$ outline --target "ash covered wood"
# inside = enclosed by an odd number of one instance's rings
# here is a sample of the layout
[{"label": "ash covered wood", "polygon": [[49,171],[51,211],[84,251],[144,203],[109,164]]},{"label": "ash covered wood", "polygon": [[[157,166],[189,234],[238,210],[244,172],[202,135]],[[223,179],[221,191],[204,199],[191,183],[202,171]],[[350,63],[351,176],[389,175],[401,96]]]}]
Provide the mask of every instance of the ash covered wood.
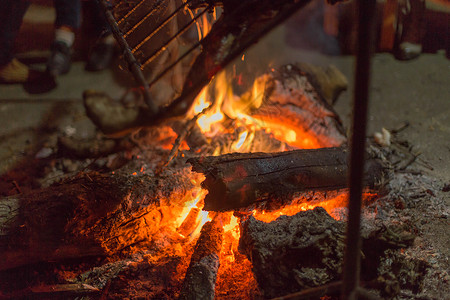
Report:
[{"label": "ash covered wood", "polygon": [[170,207],[169,211],[175,214],[183,208],[185,195],[193,185],[187,175],[189,169],[185,168],[158,177],[154,176],[118,173],[113,174],[83,173],[76,177],[53,185],[49,187],[1,199],[0,208],[0,270],[3,270],[29,264],[90,256],[115,255],[141,243],[151,243],[153,235],[159,231],[163,223],[161,206]]},{"label": "ash covered wood", "polygon": [[[206,178],[202,184],[209,192],[205,199],[205,210],[221,211],[246,207],[256,202],[269,200],[274,201],[288,201],[303,191],[316,190],[332,190],[341,189],[347,187],[348,154],[346,150],[341,148],[321,148],[323,149],[300,150],[276,153],[235,153],[219,156],[212,156],[188,159],[193,166],[193,170],[205,174]],[[373,188],[377,182],[380,182],[383,176],[383,165],[377,160],[371,160],[367,163],[365,185]]]},{"label": "ash covered wood", "polygon": [[[345,232],[345,223],[333,219],[322,207],[318,207],[313,210],[301,212],[293,216],[282,216],[270,223],[266,223],[251,217],[241,224],[241,237],[238,249],[247,256],[252,263],[255,276],[264,296],[268,298],[277,297],[319,286],[341,279]],[[418,293],[427,267],[425,262],[404,257],[397,249],[410,246],[415,236],[405,232],[403,228],[395,226],[391,228],[376,229],[363,233],[363,255],[361,277],[367,286],[377,289],[383,297],[392,297],[399,293],[400,286]]]},{"label": "ash covered wood", "polygon": [[192,256],[191,261],[186,273],[179,299],[187,300],[208,299],[214,299],[215,293],[215,287],[218,269],[220,264],[219,257],[220,251],[222,247],[223,235],[223,229],[220,222],[214,221],[206,222],[201,231],[200,236],[197,242]]},{"label": "ash covered wood", "polygon": [[310,211],[302,212],[292,217],[283,216],[270,223],[265,223],[250,217],[241,227],[241,236],[239,248],[250,260],[253,265],[253,271],[260,287],[264,293],[264,297],[274,297],[298,291],[305,288],[323,285],[337,278],[341,271],[341,263],[343,255],[345,233],[344,224],[335,220],[321,207]]}]

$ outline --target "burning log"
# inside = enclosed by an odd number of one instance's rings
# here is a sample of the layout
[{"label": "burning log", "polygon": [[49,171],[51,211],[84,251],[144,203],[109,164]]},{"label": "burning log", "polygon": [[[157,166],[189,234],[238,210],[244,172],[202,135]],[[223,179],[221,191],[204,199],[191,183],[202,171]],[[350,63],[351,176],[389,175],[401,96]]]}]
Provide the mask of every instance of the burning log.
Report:
[{"label": "burning log", "polygon": [[[325,84],[321,85],[303,70],[307,64],[288,64],[272,73],[261,76],[255,80],[256,94],[253,90],[242,95],[240,101],[231,103],[231,110],[238,111],[240,107],[248,107],[244,111],[257,121],[268,125],[269,128],[273,128],[273,134],[280,137],[291,145],[301,149],[308,149],[340,146],[346,142],[346,136],[339,117],[332,107],[321,95],[325,93],[324,89],[332,89],[341,88],[338,83],[343,79],[335,71],[333,76],[327,77],[329,84],[324,88]],[[229,107],[225,107],[225,112],[231,111]],[[333,77],[339,78],[333,81]]]},{"label": "burning log", "polygon": [[194,300],[199,299],[214,299],[214,294],[217,274],[219,267],[219,254],[222,247],[223,235],[223,229],[220,223],[216,220],[204,224],[200,236],[196,244],[183,284],[179,299],[187,300],[188,299]]},{"label": "burning log", "polygon": [[188,169],[184,168],[169,174],[159,176],[135,175],[117,172],[113,174],[83,173],[76,177],[48,187],[0,200],[0,271],[37,262],[54,261],[91,256],[105,256],[127,251],[131,246],[143,243],[151,243],[155,234],[160,232],[161,227],[169,225],[161,218],[164,213],[168,218],[181,212],[184,206],[184,198],[193,185],[187,175]]},{"label": "burning log", "polygon": [[[310,190],[332,190],[341,189],[347,186],[348,155],[347,150],[340,148],[320,148],[322,149],[300,150],[276,153],[235,153],[219,156],[212,156],[188,159],[188,162],[193,165],[193,170],[205,174],[206,178],[202,184],[209,192],[205,199],[204,210],[224,211],[248,206],[256,202],[275,199],[280,201],[289,200],[298,193]],[[379,160],[372,159],[367,162],[365,184],[371,189],[383,179],[383,166]]]}]

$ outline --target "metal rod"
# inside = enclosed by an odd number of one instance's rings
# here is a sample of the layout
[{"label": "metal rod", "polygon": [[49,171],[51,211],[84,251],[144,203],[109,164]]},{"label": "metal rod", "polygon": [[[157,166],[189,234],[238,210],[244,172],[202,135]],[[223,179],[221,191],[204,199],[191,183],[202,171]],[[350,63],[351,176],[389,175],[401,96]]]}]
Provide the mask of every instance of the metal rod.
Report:
[{"label": "metal rod", "polygon": [[195,45],[188,50],[174,62],[157,75],[149,84],[150,87],[165,75],[167,74],[167,72],[171,70],[174,66],[180,62],[186,57],[194,50],[199,46],[201,45],[201,42],[197,42]]},{"label": "metal rod", "polygon": [[151,115],[155,115],[158,113],[159,109],[152,100],[149,93],[149,86],[140,68],[140,65],[132,53],[129,46],[127,42],[123,36],[113,15],[110,9],[109,4],[107,0],[98,0],[105,15],[107,21],[115,38],[124,54],[124,58],[128,64],[130,70],[136,80],[142,87],[143,96],[146,103],[149,109]]},{"label": "metal rod", "polygon": [[365,143],[369,90],[371,59],[374,46],[374,32],[376,0],[357,0],[358,24],[358,38],[353,102],[353,115],[349,182],[350,188],[349,202],[348,206],[349,212],[347,227],[346,249],[344,258],[342,299],[357,299],[360,273],[360,249],[361,245],[360,234],[360,220],[363,171],[365,154]]},{"label": "metal rod", "polygon": [[[148,0],[142,0],[134,7],[124,16],[117,22],[119,26],[125,19],[126,19],[135,11],[145,2]],[[118,5],[121,3],[119,2],[117,5]]]},{"label": "metal rod", "polygon": [[146,20],[155,12],[164,1],[165,0],[158,0],[160,1],[156,1],[150,9],[150,10],[145,16],[129,29],[127,31],[124,35],[124,38],[126,38],[132,33]]},{"label": "metal rod", "polygon": [[[156,28],[150,33],[136,46],[132,49],[133,54],[136,50],[137,50],[146,42],[151,38],[169,22],[176,16],[176,14],[188,4],[188,2],[187,2],[185,3],[184,3],[179,7],[172,12],[163,22],[159,24],[157,28]],[[125,37],[128,36],[129,33],[128,32],[125,36]],[[141,22],[137,25],[136,26],[140,25]]]},{"label": "metal rod", "polygon": [[169,38],[160,48],[153,52],[150,56],[142,65],[141,69],[143,69],[165,50],[168,45],[186,31],[190,26],[194,24],[196,20],[202,16],[203,14],[207,12],[209,8],[206,8],[201,12],[187,24],[180,30],[174,35]]}]

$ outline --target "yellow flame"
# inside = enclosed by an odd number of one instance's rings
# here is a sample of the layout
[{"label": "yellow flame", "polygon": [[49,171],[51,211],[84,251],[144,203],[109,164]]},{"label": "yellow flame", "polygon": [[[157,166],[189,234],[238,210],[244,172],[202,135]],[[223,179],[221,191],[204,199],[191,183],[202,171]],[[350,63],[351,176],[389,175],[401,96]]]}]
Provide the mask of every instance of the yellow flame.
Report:
[{"label": "yellow flame", "polygon": [[[211,96],[209,92],[211,91],[210,86],[204,88],[195,101],[194,112],[197,114],[203,111],[203,109],[209,107],[210,105],[215,105],[213,107],[201,116],[199,118],[197,121],[198,126],[200,127],[203,133],[210,133],[214,130],[212,128],[214,124],[221,122],[225,117],[222,111],[221,107],[223,102],[229,97],[233,97],[233,93],[226,79],[226,73],[221,71],[217,76],[213,83],[214,87],[213,93]],[[213,104],[211,102],[208,98],[215,99]]]},{"label": "yellow flame", "polygon": [[198,236],[200,233],[201,229],[206,222],[211,221],[211,218],[209,217],[209,213],[208,211],[204,211],[202,210],[199,215],[200,220],[199,224],[193,232],[192,235],[194,237]]},{"label": "yellow flame", "polygon": [[248,131],[245,131],[241,133],[240,134],[237,141],[234,144],[233,142],[232,148],[233,150],[238,151],[243,145],[247,137],[248,133]]},{"label": "yellow flame", "polygon": [[199,118],[197,122],[197,123],[203,132],[211,132],[212,130],[211,128],[213,124],[217,123],[223,120],[224,119],[224,115],[220,112],[217,112],[211,115],[204,115]]},{"label": "yellow flame", "polygon": [[203,110],[211,105],[211,103],[206,101],[207,91],[207,87],[204,87],[197,97],[196,100],[194,107],[194,113],[197,114],[203,111]]},{"label": "yellow flame", "polygon": [[237,217],[233,216],[231,216],[231,218],[230,223],[224,226],[224,232],[226,232],[231,231],[234,237],[238,238],[239,236],[239,220]]},{"label": "yellow flame", "polygon": [[[203,39],[209,32],[211,30],[212,24],[213,21],[217,20],[217,13],[215,8],[213,9],[213,13],[211,16],[212,19],[210,21],[208,14],[203,14],[199,20],[195,22],[199,41]],[[187,11],[191,18],[194,19],[195,17],[193,11],[187,7]],[[186,3],[186,0],[182,2]]]}]

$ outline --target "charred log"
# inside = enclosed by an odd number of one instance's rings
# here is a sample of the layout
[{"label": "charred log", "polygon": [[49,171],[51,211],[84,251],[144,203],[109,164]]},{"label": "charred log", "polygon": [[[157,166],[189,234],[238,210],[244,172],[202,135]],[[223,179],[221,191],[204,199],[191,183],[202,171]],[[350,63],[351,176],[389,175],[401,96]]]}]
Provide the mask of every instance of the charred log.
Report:
[{"label": "charred log", "polygon": [[135,145],[131,143],[128,139],[111,139],[103,138],[81,139],[77,139],[63,136],[58,138],[58,153],[65,156],[69,157],[84,158],[96,158],[106,156],[110,154],[115,153],[128,149],[132,149]]},{"label": "charred log", "polygon": [[190,299],[194,300],[199,299],[214,299],[217,274],[219,267],[219,254],[222,247],[223,233],[223,229],[218,221],[212,221],[205,224],[202,229],[200,236],[196,244],[183,284],[179,299]]},{"label": "charred log", "polygon": [[[346,136],[340,118],[333,108],[322,95],[325,89],[335,87],[335,82],[326,87],[319,85],[303,70],[304,64],[288,64],[273,73],[259,77],[256,81],[256,85],[264,88],[264,96],[259,107],[257,101],[253,101],[252,106],[247,113],[262,123],[273,124],[280,126],[283,138],[287,135],[291,145],[304,149],[342,146],[346,141]],[[250,101],[247,99],[257,99],[262,97],[254,94],[250,91],[242,96],[241,102]],[[243,105],[234,102],[232,106]],[[334,75],[327,79],[332,81]],[[278,135],[275,130],[274,135]]]},{"label": "charred log", "polygon": [[345,229],[344,223],[335,220],[322,208],[317,208],[311,211],[302,212],[292,217],[283,216],[270,223],[265,223],[250,217],[241,227],[241,235],[239,250],[245,254],[253,264],[253,271],[265,297],[271,298],[288,294],[312,287],[326,284],[338,278],[341,271],[342,256],[344,247]]},{"label": "charred log", "polygon": [[[299,150],[276,153],[235,153],[219,156],[192,158],[187,161],[193,165],[193,170],[205,174],[206,178],[202,184],[209,192],[205,199],[204,210],[224,211],[248,206],[256,202],[269,200],[286,201],[303,191],[316,190],[332,190],[341,189],[347,187],[348,154],[346,150],[341,148],[324,148],[309,150]],[[372,189],[383,177],[383,167],[380,161],[373,159],[367,162],[365,184]]]},{"label": "charred log", "polygon": [[[270,223],[266,223],[251,217],[241,224],[241,235],[239,250],[247,256],[253,265],[253,271],[264,296],[269,298],[282,296],[319,286],[323,286],[340,279],[342,271],[342,267],[345,232],[345,223],[341,221],[335,221],[322,207],[318,207],[313,210],[301,212],[293,216],[282,216]],[[399,285],[418,293],[427,267],[423,261],[408,259],[395,250],[412,244],[414,236],[400,227],[385,229],[374,229],[370,232],[363,233],[363,239],[362,281],[366,282],[366,287],[377,288],[385,298],[393,297],[399,290]],[[333,290],[328,290],[329,296],[333,294]],[[386,291],[390,291],[391,295],[387,295]]]},{"label": "charred log", "polygon": [[183,172],[187,172],[186,167],[178,175],[168,174],[157,177],[117,173],[105,175],[94,173],[83,173],[76,177],[39,190],[35,190],[28,193],[1,199],[0,204],[0,254],[3,258],[0,262],[0,270],[7,269],[43,261],[54,261],[91,256],[113,255],[126,251],[130,246],[142,243],[151,243],[152,237],[161,228],[163,210],[160,206],[170,207],[170,211],[175,214],[182,210],[184,197],[191,184]]},{"label": "charred log", "polygon": [[86,284],[61,284],[59,285],[44,286],[32,287],[27,289],[23,291],[17,292],[12,295],[9,295],[8,299],[30,299],[34,298],[47,299],[71,299],[80,297],[93,296],[100,296],[100,290],[96,288]]},{"label": "charred log", "polygon": [[342,73],[342,72],[333,65],[325,67],[316,66],[311,64],[305,63],[297,63],[296,66],[303,72],[305,72],[308,78],[311,83],[317,90],[320,95],[325,99],[328,104],[333,105],[337,100],[339,96],[343,91],[347,90],[348,84],[347,78]]}]

